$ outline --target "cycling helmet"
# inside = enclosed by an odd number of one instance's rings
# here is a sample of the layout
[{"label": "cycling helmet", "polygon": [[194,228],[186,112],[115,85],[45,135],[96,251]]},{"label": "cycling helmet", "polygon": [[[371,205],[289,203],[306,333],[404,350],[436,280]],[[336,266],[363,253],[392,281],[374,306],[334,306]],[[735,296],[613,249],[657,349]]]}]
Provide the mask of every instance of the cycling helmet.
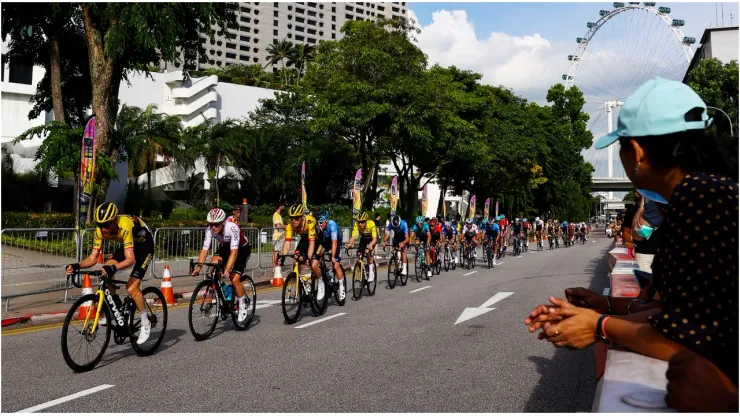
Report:
[{"label": "cycling helmet", "polygon": [[417,224],[424,223],[425,220],[423,216],[417,216],[415,220]]},{"label": "cycling helmet", "polygon": [[538,218],[537,216],[535,219],[536,222],[539,222],[540,220],[539,216]]},{"label": "cycling helmet", "polygon": [[465,220],[466,224],[472,224],[473,222],[472,218],[469,218]]},{"label": "cycling helmet", "polygon": [[400,226],[401,220],[399,216],[393,216],[391,220],[392,225],[395,227],[396,227]]},{"label": "cycling helmet", "polygon": [[358,221],[367,221],[369,217],[370,216],[366,213],[368,212],[361,212],[358,217]]},{"label": "cycling helmet", "polygon": [[497,219],[493,217],[490,217],[489,220],[489,222],[493,222],[497,221]]},{"label": "cycling helmet", "polygon": [[326,221],[329,219],[329,215],[328,211],[320,211],[317,216],[317,221],[321,223],[322,222]]},{"label": "cycling helmet", "polygon": [[480,221],[482,221],[482,225],[483,223],[484,225],[488,223],[488,219],[486,218],[484,218]]},{"label": "cycling helmet", "polygon": [[118,208],[114,203],[110,202],[106,202],[98,206],[95,212],[94,220],[97,224],[102,225],[106,225],[113,221],[117,217],[118,213]]},{"label": "cycling helmet", "polygon": [[446,227],[450,227],[451,226],[451,222],[449,221],[445,221],[445,223],[444,223]]},{"label": "cycling helmet", "polygon": [[226,214],[225,213],[222,209],[218,208],[213,208],[207,215],[207,222],[212,223],[219,223],[223,222],[226,218]]},{"label": "cycling helmet", "polygon": [[305,215],[305,210],[303,205],[301,204],[295,204],[290,207],[288,211],[288,215],[291,217],[296,217]]}]

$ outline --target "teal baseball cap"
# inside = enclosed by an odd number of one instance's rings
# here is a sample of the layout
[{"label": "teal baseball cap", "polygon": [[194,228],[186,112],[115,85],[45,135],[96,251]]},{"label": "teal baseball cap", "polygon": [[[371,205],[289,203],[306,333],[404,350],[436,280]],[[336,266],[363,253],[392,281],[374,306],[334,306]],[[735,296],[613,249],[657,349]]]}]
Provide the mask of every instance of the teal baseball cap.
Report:
[{"label": "teal baseball cap", "polygon": [[622,137],[636,137],[659,136],[691,130],[706,129],[711,123],[712,119],[708,117],[706,105],[696,92],[681,82],[668,80],[660,77],[656,77],[642,85],[624,101],[618,119],[618,125],[616,130],[598,139],[595,143],[595,149],[601,149],[606,148]]}]

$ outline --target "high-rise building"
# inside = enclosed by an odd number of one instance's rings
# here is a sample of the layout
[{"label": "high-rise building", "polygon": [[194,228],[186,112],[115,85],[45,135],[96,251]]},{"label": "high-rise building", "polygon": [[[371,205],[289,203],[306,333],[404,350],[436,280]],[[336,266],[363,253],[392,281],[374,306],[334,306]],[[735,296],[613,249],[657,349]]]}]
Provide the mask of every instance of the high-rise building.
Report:
[{"label": "high-rise building", "polygon": [[371,20],[379,17],[394,18],[407,18],[407,2],[274,2],[240,2],[236,24],[227,28],[228,36],[216,36],[214,40],[209,40],[204,33],[201,40],[207,52],[207,58],[199,60],[197,68],[202,69],[216,67],[223,67],[233,64],[256,64],[267,65],[268,59],[267,46],[284,39],[296,44],[304,43],[317,46],[320,40],[332,40],[341,38],[340,28],[348,20]]}]

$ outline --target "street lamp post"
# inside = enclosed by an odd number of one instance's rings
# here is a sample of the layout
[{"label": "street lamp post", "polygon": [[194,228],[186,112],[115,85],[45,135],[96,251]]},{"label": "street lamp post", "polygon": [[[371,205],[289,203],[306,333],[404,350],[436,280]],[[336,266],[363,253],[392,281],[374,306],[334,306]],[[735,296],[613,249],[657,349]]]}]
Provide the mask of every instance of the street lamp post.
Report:
[{"label": "street lamp post", "polygon": [[733,136],[734,136],[733,132],[733,128],[731,119],[727,113],[720,109],[715,107],[708,106],[707,108],[716,110],[720,112],[726,116],[730,125],[730,135]]}]

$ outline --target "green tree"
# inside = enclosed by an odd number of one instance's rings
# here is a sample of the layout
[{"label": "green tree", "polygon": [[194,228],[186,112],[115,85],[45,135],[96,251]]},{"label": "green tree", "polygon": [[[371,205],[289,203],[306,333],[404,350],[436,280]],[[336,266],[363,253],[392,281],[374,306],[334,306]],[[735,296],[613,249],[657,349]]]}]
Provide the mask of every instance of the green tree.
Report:
[{"label": "green tree", "polygon": [[[275,43],[270,44],[267,48],[268,58],[268,65],[274,67],[279,64],[280,66],[280,70],[283,81],[283,85],[289,85],[287,66],[293,64],[290,60],[292,53],[293,55],[294,45],[286,39],[282,39]],[[287,65],[284,61],[288,61]]]},{"label": "green tree", "polygon": [[297,74],[297,82],[300,82],[304,76],[305,70],[309,63],[315,60],[316,49],[314,46],[306,44],[297,44],[292,47],[288,56],[287,65],[296,68]]},{"label": "green tree", "polygon": [[739,104],[738,99],[738,62],[734,60],[724,64],[715,58],[700,61],[698,65],[688,73],[688,84],[705,102],[707,106],[718,108],[728,115],[726,116],[721,112],[711,108],[707,111],[713,118],[713,124],[708,131],[723,136],[731,136],[730,121],[731,121],[734,135],[738,136],[738,108]]}]

